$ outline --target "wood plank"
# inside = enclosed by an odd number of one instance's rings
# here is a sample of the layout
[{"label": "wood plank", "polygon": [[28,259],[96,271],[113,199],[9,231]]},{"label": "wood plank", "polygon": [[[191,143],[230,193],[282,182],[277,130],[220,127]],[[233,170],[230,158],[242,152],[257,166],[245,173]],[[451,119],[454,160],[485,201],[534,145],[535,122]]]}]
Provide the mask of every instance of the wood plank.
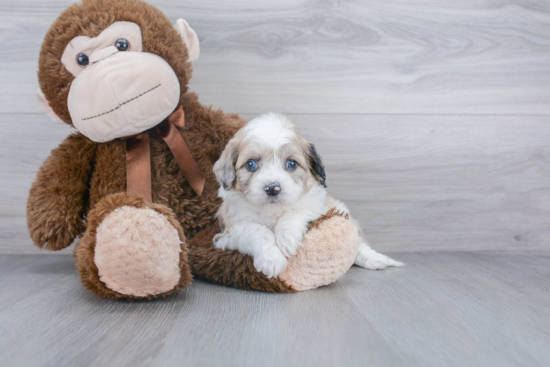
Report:
[{"label": "wood plank", "polygon": [[[201,57],[196,63],[190,90],[198,92],[204,103],[218,106],[229,112],[258,113],[273,110],[290,113],[304,113],[511,114],[550,114],[550,84],[550,3],[533,0],[471,0],[456,2],[438,0],[404,1],[400,0],[376,1],[259,1],[248,0],[236,2],[214,1],[152,1],[173,20],[184,16],[196,30],[201,41]],[[37,58],[44,34],[57,16],[73,0],[13,1],[1,0],[0,8],[0,112],[26,113],[40,111],[35,99]]]},{"label": "wood plank", "polygon": [[0,306],[0,336],[0,365],[86,366],[97,365],[140,366],[184,365],[189,366],[221,365],[228,366],[333,366],[337,365],[402,366],[546,366],[550,364],[550,350],[546,347],[550,341],[550,255],[486,253],[397,253],[395,257],[408,263],[406,267],[381,271],[369,271],[354,267],[335,284],[312,291],[285,295],[239,290],[199,281],[169,297],[151,302],[118,302],[98,299],[81,285],[74,269],[74,260],[69,256],[0,255]]},{"label": "wood plank", "polygon": [[[334,365],[346,360],[358,365],[367,354],[374,363],[381,365],[399,362],[374,330],[369,334],[355,325],[368,326],[353,308],[351,302],[333,302],[333,297],[327,297],[328,288],[309,296],[315,298],[307,300],[307,294],[295,296],[243,291],[205,283],[199,281],[178,294],[153,302],[115,302],[97,299],[80,285],[75,274],[73,278],[65,277],[41,291],[28,295],[26,299],[0,313],[0,364],[23,364],[38,361],[45,365],[102,365],[107,364],[120,366],[141,365],[145,361],[169,364],[204,365],[218,364],[230,356],[236,358],[222,365],[240,366],[244,360],[249,365],[257,365],[257,361],[274,358],[284,365],[323,366]],[[328,314],[340,315],[320,324],[317,319]],[[63,258],[68,264],[74,261],[67,256],[36,257],[31,258]],[[274,348],[273,340],[290,352],[281,354],[279,348]],[[361,347],[354,350],[346,350],[346,346],[357,342]],[[249,351],[259,348],[265,351],[251,356]],[[30,273],[20,277],[28,281],[36,276]],[[300,319],[301,327],[288,334]],[[299,348],[294,348],[298,340],[307,341]],[[13,348],[25,340],[24,347]],[[13,329],[17,329],[16,337],[11,337]],[[33,312],[38,306],[41,312]],[[213,350],[212,343],[218,345]]]},{"label": "wood plank", "polygon": [[396,257],[407,263],[406,267],[393,273],[380,272],[368,273],[354,267],[346,276],[346,280],[355,279],[341,284],[358,309],[377,330],[381,330],[385,338],[402,359],[407,361],[408,365],[439,366],[445,365],[482,366],[546,366],[550,361],[550,352],[548,348],[550,326],[549,287],[550,271],[548,255],[539,255],[467,253],[440,254],[436,253],[397,254]]},{"label": "wood plank", "polygon": [[[0,269],[1,267],[0,287],[2,295],[0,298],[0,313],[5,310],[32,295],[67,277],[74,281],[76,270],[76,266],[69,256],[39,256],[16,255],[12,256],[0,256]],[[34,279],[29,284],[29,278]]]},{"label": "wood plank", "polygon": [[[309,140],[315,143],[326,164],[329,193],[347,203],[355,216],[360,220],[373,246],[383,251],[466,250],[503,250],[518,251],[550,249],[550,198],[549,191],[550,129],[545,116],[456,116],[380,115],[374,116],[352,115],[291,115]],[[39,166],[49,153],[71,130],[67,127],[52,123],[44,115],[0,115],[3,131],[0,137],[0,188],[0,253],[36,253],[28,236],[25,221],[25,206],[29,188]],[[255,115],[243,115],[249,119]]]},{"label": "wood plank", "polygon": [[[0,232],[0,253],[28,254],[33,253],[49,254],[50,252],[40,250],[33,245],[27,230],[26,219],[26,203],[31,185],[35,178],[38,169],[49,154],[67,136],[76,130],[66,125],[54,123],[46,116],[42,114],[23,114],[19,115],[5,114],[0,114],[0,123],[2,127],[2,134],[0,134]],[[72,252],[73,246],[60,252],[65,254]]]},{"label": "wood plank", "polygon": [[373,246],[384,251],[481,250],[550,250],[550,173],[548,169],[550,132],[547,117],[473,116],[390,116],[386,115],[366,116],[296,115],[291,117],[298,122],[307,138],[315,143],[327,166],[327,183],[329,193],[348,204],[352,212],[360,221]]}]

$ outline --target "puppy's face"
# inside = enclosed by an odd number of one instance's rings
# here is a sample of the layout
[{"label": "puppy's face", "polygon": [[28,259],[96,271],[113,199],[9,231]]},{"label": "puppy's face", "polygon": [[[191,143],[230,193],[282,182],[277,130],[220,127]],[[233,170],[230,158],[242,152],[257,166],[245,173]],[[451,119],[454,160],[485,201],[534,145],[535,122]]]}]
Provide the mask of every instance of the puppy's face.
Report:
[{"label": "puppy's face", "polygon": [[293,204],[317,183],[324,185],[325,178],[324,167],[312,144],[308,143],[302,136],[294,124],[284,116],[271,113],[261,116],[251,121],[236,134],[234,138],[230,140],[221,157],[214,166],[214,171],[219,182],[227,190],[233,189],[241,194],[249,202],[255,205],[272,204]]}]

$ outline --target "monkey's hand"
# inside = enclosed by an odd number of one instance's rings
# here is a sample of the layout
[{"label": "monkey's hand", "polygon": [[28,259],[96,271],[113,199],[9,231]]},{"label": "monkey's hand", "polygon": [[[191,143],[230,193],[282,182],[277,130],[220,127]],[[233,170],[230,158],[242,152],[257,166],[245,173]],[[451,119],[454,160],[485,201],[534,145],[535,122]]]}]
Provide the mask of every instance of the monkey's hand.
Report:
[{"label": "monkey's hand", "polygon": [[27,225],[32,239],[36,246],[54,251],[60,250],[70,245],[76,237],[84,231],[83,217],[85,208],[85,199],[88,195],[90,178],[97,145],[82,135],[78,133],[70,136],[63,141],[60,146],[53,150],[38,172],[36,179],[31,188],[27,204]]}]

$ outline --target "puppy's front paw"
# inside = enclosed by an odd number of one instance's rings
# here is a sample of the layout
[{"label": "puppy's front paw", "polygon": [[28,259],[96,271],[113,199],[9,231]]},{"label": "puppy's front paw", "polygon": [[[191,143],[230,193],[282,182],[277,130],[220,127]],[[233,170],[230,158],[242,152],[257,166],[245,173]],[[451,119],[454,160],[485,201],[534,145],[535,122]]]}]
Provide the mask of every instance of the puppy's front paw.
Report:
[{"label": "puppy's front paw", "polygon": [[224,233],[219,233],[214,236],[213,241],[214,247],[215,247],[224,251],[229,249],[230,241],[230,237],[227,235],[222,234]]},{"label": "puppy's front paw", "polygon": [[278,247],[274,246],[269,246],[261,251],[260,253],[254,255],[254,265],[257,271],[261,272],[269,278],[275,277],[282,273],[286,269],[288,262],[284,255],[281,252]]},{"label": "puppy's front paw", "polygon": [[355,264],[364,268],[372,270],[380,270],[389,267],[397,267],[405,265],[400,262],[396,261],[392,259],[387,256],[377,252],[369,248],[368,250],[364,250],[360,251],[355,261]]},{"label": "puppy's front paw", "polygon": [[301,231],[299,231],[288,229],[284,229],[276,232],[276,242],[278,247],[282,253],[287,259],[295,255],[299,246],[301,245],[303,235]]}]

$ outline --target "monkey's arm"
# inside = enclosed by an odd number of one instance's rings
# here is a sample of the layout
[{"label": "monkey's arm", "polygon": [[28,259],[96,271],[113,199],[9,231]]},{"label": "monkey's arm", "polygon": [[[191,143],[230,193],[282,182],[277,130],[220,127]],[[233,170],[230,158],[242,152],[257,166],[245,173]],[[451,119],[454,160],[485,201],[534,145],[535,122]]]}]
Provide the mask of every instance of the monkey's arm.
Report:
[{"label": "monkey's arm", "polygon": [[54,251],[60,250],[70,245],[76,237],[84,231],[83,217],[87,204],[89,186],[97,145],[82,135],[78,133],[69,136],[55,149],[51,153],[41,167],[31,188],[27,205],[27,223],[30,235],[36,246]]}]

